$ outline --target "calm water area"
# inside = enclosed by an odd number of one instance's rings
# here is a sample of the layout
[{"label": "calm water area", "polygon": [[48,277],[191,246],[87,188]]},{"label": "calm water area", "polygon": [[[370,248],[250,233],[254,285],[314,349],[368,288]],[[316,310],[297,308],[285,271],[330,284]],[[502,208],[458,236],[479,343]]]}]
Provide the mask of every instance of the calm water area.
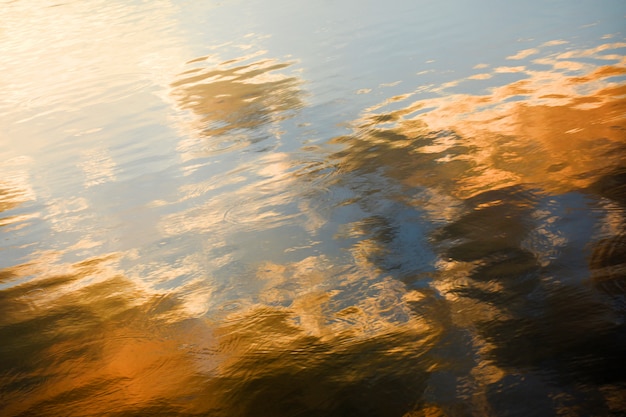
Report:
[{"label": "calm water area", "polygon": [[626,416],[626,2],[622,0],[440,0],[338,1],[231,0],[18,0],[0,2],[0,416],[431,417],[484,416]]}]

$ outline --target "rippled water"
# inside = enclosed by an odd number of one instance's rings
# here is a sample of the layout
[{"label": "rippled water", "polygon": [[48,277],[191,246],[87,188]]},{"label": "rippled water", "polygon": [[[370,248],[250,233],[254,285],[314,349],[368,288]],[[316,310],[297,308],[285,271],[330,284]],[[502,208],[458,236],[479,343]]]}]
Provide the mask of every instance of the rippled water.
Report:
[{"label": "rippled water", "polygon": [[0,414],[4,416],[553,416],[623,415],[626,411],[626,119],[626,3],[620,0],[499,2],[495,1],[288,2],[284,1],[78,1],[63,3],[24,0],[0,2],[0,41]]}]

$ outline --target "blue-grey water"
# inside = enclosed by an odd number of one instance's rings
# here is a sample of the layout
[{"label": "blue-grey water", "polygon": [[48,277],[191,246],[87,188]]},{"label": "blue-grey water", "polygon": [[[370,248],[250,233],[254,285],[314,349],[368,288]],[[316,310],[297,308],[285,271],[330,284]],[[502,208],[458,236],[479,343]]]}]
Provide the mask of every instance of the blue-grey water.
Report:
[{"label": "blue-grey water", "polygon": [[293,417],[614,416],[626,415],[626,5],[623,0],[524,1],[473,0],[299,1],[86,0],[82,1],[0,1],[0,416],[140,416]]}]

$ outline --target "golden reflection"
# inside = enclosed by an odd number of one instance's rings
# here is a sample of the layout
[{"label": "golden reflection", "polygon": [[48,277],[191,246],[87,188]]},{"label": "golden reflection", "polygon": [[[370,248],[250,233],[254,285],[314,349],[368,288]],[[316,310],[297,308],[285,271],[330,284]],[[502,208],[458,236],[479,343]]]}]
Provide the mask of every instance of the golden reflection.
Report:
[{"label": "golden reflection", "polygon": [[[616,407],[610,392],[622,382],[620,371],[613,371],[623,352],[619,347],[623,326],[611,302],[597,296],[596,287],[621,306],[624,292],[624,155],[626,148],[626,89],[620,84],[626,72],[626,61],[617,51],[626,45],[620,42],[564,54],[547,54],[544,48],[562,43],[555,41],[510,56],[516,66],[476,66],[477,74],[436,87],[421,88],[401,98],[396,96],[368,109],[356,125],[354,133],[332,140],[343,148],[333,154],[339,174],[336,182],[355,191],[356,196],[342,203],[356,206],[368,216],[340,228],[337,238],[354,240],[349,249],[354,264],[359,266],[361,280],[376,288],[383,279],[367,280],[388,270],[396,279],[404,273],[394,262],[395,249],[408,261],[410,249],[397,246],[403,224],[396,228],[390,226],[398,214],[387,200],[410,206],[436,226],[428,235],[430,245],[437,253],[433,272],[428,279],[429,290],[445,300],[445,308],[434,313],[450,338],[461,328],[470,340],[464,347],[472,352],[473,363],[456,363],[462,369],[464,389],[477,410],[491,409],[513,380],[531,392],[546,383],[535,375],[535,369],[545,370],[546,361],[555,361],[554,371],[567,380],[586,382],[581,392],[596,396],[599,403],[623,411],[624,403]],[[403,300],[416,312],[431,318],[427,300],[435,296],[425,291],[406,291]],[[457,92],[486,80],[492,87],[480,95]],[[570,397],[550,404],[551,409],[568,413]],[[362,300],[345,313],[367,311]],[[571,224],[593,228],[593,232],[573,231]],[[407,278],[407,284],[422,284],[419,274]],[[590,278],[594,289],[579,283]],[[505,75],[516,80],[497,84]]]},{"label": "golden reflection", "polygon": [[[339,272],[324,259],[312,258],[286,265],[264,264],[259,266],[258,277],[267,287],[261,292],[262,304],[251,302],[243,308],[223,314],[217,321],[190,316],[184,297],[148,289],[124,277],[119,270],[120,255],[116,254],[88,259],[75,264],[63,264],[51,254],[31,263],[2,271],[17,278],[41,272],[39,278],[3,290],[0,294],[0,336],[6,341],[0,349],[0,389],[12,398],[3,411],[9,415],[40,413],[47,414],[105,414],[111,411],[144,415],[179,415],[201,413],[218,416],[245,415],[273,416],[313,407],[330,416],[341,416],[346,407],[364,412],[378,409],[392,397],[400,415],[415,406],[415,393],[425,389],[432,364],[425,359],[441,332],[433,323],[414,315],[401,319],[387,313],[403,300],[404,291],[393,279],[373,283],[371,296],[361,304],[346,308],[341,299],[352,292],[333,281]],[[368,400],[354,404],[345,390],[368,393]],[[405,302],[420,303],[426,297],[414,295]],[[271,295],[272,288],[286,293],[278,300]],[[56,269],[40,272],[56,264]],[[329,291],[331,283],[338,288]],[[359,282],[355,275],[350,281]]]},{"label": "golden reflection", "polygon": [[[5,290],[1,293],[3,314],[0,323],[0,332],[5,343],[2,349],[0,384],[4,393],[12,398],[3,405],[6,415],[31,414],[62,415],[78,415],[88,410],[90,414],[105,414],[115,410],[122,412],[136,412],[167,399],[162,411],[180,411],[193,406],[176,400],[178,394],[193,391],[191,387],[195,370],[193,361],[180,350],[180,339],[172,338],[160,325],[159,306],[165,305],[163,295],[144,293],[119,274],[115,265],[119,257],[113,255],[88,260],[72,265],[59,265],[58,272],[46,271],[45,276]],[[19,266],[12,269],[14,275],[19,276],[33,269],[49,268],[53,264],[50,259],[40,258],[43,265]],[[175,300],[167,306],[166,312],[177,308]]]},{"label": "golden reflection", "polygon": [[[415,101],[398,110],[384,112],[387,103],[372,108],[361,124],[357,136],[371,144],[381,140],[393,147],[399,141],[408,140],[420,146],[415,152],[432,152],[438,155],[432,168],[443,178],[453,169],[455,181],[439,183],[437,188],[450,184],[446,192],[464,199],[489,188],[509,186],[516,184],[534,184],[549,192],[561,192],[588,187],[600,175],[621,165],[626,138],[626,110],[625,87],[612,79],[626,75],[626,59],[611,51],[624,47],[625,43],[611,43],[594,48],[544,56],[525,66],[495,68],[434,89],[444,96]],[[462,94],[448,91],[477,79],[495,79],[502,72],[516,73],[524,78],[508,84],[492,87],[487,94],[477,95]],[[413,175],[390,164],[390,174],[398,176],[409,185],[430,185],[419,167]],[[509,59],[521,60],[541,54],[542,48],[522,51]],[[577,61],[581,57],[595,59],[599,64]],[[393,122],[393,128],[377,127],[380,122]],[[433,132],[441,132],[436,139],[425,140],[420,138],[433,138]],[[463,167],[461,172],[454,168],[455,163]],[[461,155],[455,149],[465,149]],[[423,92],[419,89],[413,96]]]},{"label": "golden reflection", "polygon": [[[562,297],[544,290],[549,322],[538,326],[519,311],[519,296],[547,286],[537,278],[537,270],[551,264],[528,249],[527,218],[539,224],[537,232],[559,249],[569,242],[549,225],[557,215],[536,209],[523,187],[538,187],[552,193],[595,187],[624,162],[624,88],[612,79],[626,75],[619,43],[542,57],[542,49],[562,42],[555,41],[508,56],[514,66],[476,65],[477,74],[439,86],[394,96],[369,111],[354,135],[335,139],[347,147],[330,161],[302,161],[287,153],[267,153],[203,181],[178,186],[178,198],[153,202],[161,217],[156,220],[164,245],[179,238],[198,245],[183,254],[156,249],[152,259],[143,247],[66,262],[67,253],[101,247],[106,235],[86,234],[66,245],[65,251],[32,251],[30,261],[0,270],[0,376],[0,390],[9,398],[4,413],[63,415],[88,414],[254,416],[292,415],[307,409],[325,416],[362,415],[440,416],[446,406],[421,399],[436,387],[450,387],[481,410],[489,409],[489,392],[519,364],[527,369],[544,360],[559,360],[560,348],[519,346],[525,335],[542,342],[564,316],[573,320],[558,331],[568,345],[588,353],[569,333],[582,338],[611,315],[579,293]],[[179,148],[185,162],[281,136],[281,122],[302,106],[301,81],[291,64],[256,53],[225,62],[209,57],[187,62],[196,67],[181,74],[179,45],[150,26],[169,27],[178,8],[159,0],[151,10],[107,2],[66,5],[59,19],[46,19],[37,8],[23,9],[20,2],[6,16],[6,31],[25,43],[9,45],[16,53],[0,59],[5,68],[0,84],[8,87],[1,109],[17,106],[21,120],[46,113],[52,105],[63,111],[81,109],[84,103],[108,103],[135,92],[137,78],[170,88],[165,99],[175,102],[175,125],[183,133]],[[382,262],[398,248],[390,244],[396,237],[380,215],[349,221],[334,237],[356,240],[341,259],[317,254],[293,261],[269,261],[254,250],[294,251],[284,232],[301,227],[311,236],[328,224],[333,201],[316,202],[321,187],[338,187],[355,171],[378,174],[382,167],[391,179],[424,190],[403,200],[424,210],[433,222],[446,225],[435,245],[443,241],[432,284],[413,289]],[[606,239],[594,242],[590,261],[596,283],[622,286],[624,247],[622,205],[611,194],[603,204]],[[78,192],[70,197],[46,196],[47,223],[55,234],[84,231],[82,221],[95,215],[92,202]],[[29,184],[29,156],[8,160],[10,175],[0,179],[0,211],[10,211],[37,197]],[[108,146],[88,146],[78,160],[86,189],[117,180],[119,168]],[[96,112],[65,132],[77,136],[98,133],[101,125],[127,110],[111,106],[104,120]],[[496,82],[504,74],[524,77],[480,95],[448,93],[471,82]],[[48,68],[50,77],[39,77],[38,56],[29,54],[34,44],[48,63],[62,56],[61,65]],[[443,97],[416,100],[399,110],[385,112],[385,106],[401,104],[422,93],[445,93]],[[227,270],[239,260],[231,245],[245,246],[246,268]],[[605,384],[601,397],[619,406],[619,390]],[[336,161],[338,176],[329,179],[324,172]],[[495,189],[504,191],[488,198],[471,200]],[[367,199],[360,194],[342,205],[349,206]],[[430,378],[436,373],[452,376],[443,383]],[[0,219],[13,226],[27,217]],[[579,58],[616,62],[591,65]],[[183,174],[192,174],[198,165],[184,165]],[[272,229],[276,235],[264,240],[258,236]],[[135,230],[146,231],[146,219]]]},{"label": "golden reflection", "polygon": [[186,137],[179,146],[184,160],[241,148],[270,136],[279,138],[281,134],[279,122],[290,116],[291,112],[303,106],[299,87],[302,82],[297,76],[285,74],[293,63],[260,57],[265,53],[261,51],[233,60],[217,63],[214,57],[196,59],[187,64],[194,64],[194,68],[180,74],[177,80],[171,84],[171,96],[176,106],[181,112],[177,117],[182,136]]},{"label": "golden reflection", "polygon": [[37,198],[31,185],[29,167],[32,163],[32,159],[25,156],[7,159],[0,168],[0,173],[3,177],[0,181],[0,212],[7,211],[17,207],[28,201],[33,201]]},{"label": "golden reflection", "polygon": [[[428,365],[419,359],[429,349],[424,347],[423,336],[402,330],[356,341],[339,336],[325,341],[302,332],[293,324],[289,312],[281,309],[257,308],[246,314],[231,317],[229,322],[215,333],[219,339],[218,350],[230,358],[220,367],[218,376],[209,386],[216,402],[222,401],[229,406],[228,411],[214,415],[256,415],[263,416],[286,415],[303,410],[313,410],[321,415],[338,417],[350,412],[362,415],[382,415],[391,408],[395,415],[401,415],[415,405],[414,393],[425,389],[429,371]],[[392,369],[395,376],[388,379],[387,372]],[[237,389],[232,390],[234,381],[238,382]],[[395,401],[387,402],[392,397]],[[410,368],[410,372],[402,371]]]},{"label": "golden reflection", "polygon": [[[406,299],[407,289],[400,282],[389,277],[381,278],[369,262],[359,263],[357,269],[353,270],[333,265],[324,257],[310,257],[298,262],[287,265],[264,263],[259,268],[258,276],[262,281],[264,286],[259,295],[261,302],[270,305],[289,305],[294,319],[307,334],[319,337],[323,340],[332,339],[340,335],[359,339],[373,336],[402,328],[412,328],[426,334],[436,334],[438,330],[423,318],[414,315],[410,303],[420,302],[422,298],[416,291]],[[367,294],[350,294],[348,289],[353,285],[368,285]]]}]

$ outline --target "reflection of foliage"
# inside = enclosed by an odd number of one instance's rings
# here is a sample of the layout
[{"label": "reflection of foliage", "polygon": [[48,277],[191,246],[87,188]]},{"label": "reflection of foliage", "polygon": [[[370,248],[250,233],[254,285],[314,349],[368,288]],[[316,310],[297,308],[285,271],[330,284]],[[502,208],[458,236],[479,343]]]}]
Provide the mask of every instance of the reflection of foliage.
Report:
[{"label": "reflection of foliage", "polygon": [[[177,350],[177,343],[166,338],[160,331],[165,323],[160,314],[175,311],[181,305],[171,298],[145,294],[121,276],[113,275],[91,284],[87,281],[105,273],[107,264],[112,257],[92,258],[65,268],[65,272],[34,280],[3,290],[0,294],[0,337],[3,341],[0,351],[0,389],[6,397],[3,402],[3,412],[7,415],[41,416],[103,414],[128,409],[130,401],[133,408],[160,402],[159,412],[171,416],[183,410],[186,405],[175,400],[173,394],[179,387],[189,383],[193,375],[189,360]],[[16,277],[52,266],[47,262],[18,265],[9,271]],[[146,320],[148,313],[151,321]]]},{"label": "reflection of foliage", "polygon": [[556,277],[564,272],[552,266],[543,269],[532,252],[524,248],[524,241],[533,230],[529,208],[530,198],[522,198],[520,207],[520,190],[510,189],[485,193],[472,199],[469,212],[444,228],[443,237],[455,242],[447,252],[455,260],[477,262],[465,284],[456,286],[452,292],[480,303],[487,303],[499,311],[497,320],[478,321],[476,324],[480,333],[493,347],[489,355],[498,365],[513,372],[530,367],[544,372],[553,369],[570,383],[577,380],[590,380],[599,383],[618,382],[626,370],[616,364],[626,348],[620,335],[624,329],[616,323],[616,311],[591,289],[566,283]]},{"label": "reflection of foliage", "polygon": [[0,184],[0,212],[7,211],[19,205],[19,202],[15,201],[15,191],[8,189]]},{"label": "reflection of foliage", "polygon": [[[346,149],[334,155],[338,159],[340,172],[350,178],[355,174],[361,175],[384,170],[384,176],[409,186],[432,187],[442,187],[451,193],[450,187],[455,186],[462,176],[470,175],[474,165],[471,160],[471,155],[476,149],[464,145],[456,133],[452,131],[432,132],[424,126],[418,132],[406,133],[399,129],[369,129],[362,134],[335,139],[336,142],[346,144]],[[439,160],[446,157],[448,162],[444,164]],[[443,142],[450,146],[441,146]],[[430,147],[429,152],[423,151]]]},{"label": "reflection of foliage", "polygon": [[[378,269],[412,286],[432,285],[446,299],[452,323],[444,332],[458,343],[460,333],[469,332],[479,366],[465,373],[489,375],[482,380],[477,377],[474,395],[485,399],[496,414],[507,414],[516,403],[521,413],[566,414],[577,407],[601,414],[626,410],[626,405],[611,396],[624,392],[626,370],[621,359],[626,353],[624,321],[626,200],[624,190],[624,111],[623,88],[615,87],[607,78],[625,71],[610,65],[598,69],[580,65],[562,72],[562,57],[543,61],[555,66],[548,72],[516,68],[529,78],[497,88],[482,96],[452,94],[438,98],[418,100],[398,110],[365,115],[352,134],[334,140],[344,148],[334,154],[338,173],[334,183],[353,192],[337,206],[353,206],[352,228],[338,236],[359,239],[352,247],[353,253],[361,254]],[[416,252],[401,239],[408,231],[414,235],[412,242],[427,240],[439,257],[438,270],[408,280],[405,266]],[[531,395],[538,400],[537,411],[513,398],[517,395]],[[413,307],[417,315],[430,314],[421,304]]]},{"label": "reflection of foliage", "polygon": [[[591,50],[570,51],[566,54],[548,56],[534,62],[548,67],[540,70],[523,66],[495,68],[483,78],[496,77],[500,74],[513,73],[524,79],[512,83],[493,87],[483,94],[472,95],[450,92],[443,87],[432,89],[439,97],[418,99],[412,102],[406,102],[422,93],[423,89],[391,99],[372,109],[358,122],[356,134],[343,142],[356,145],[358,156],[345,163],[364,165],[373,158],[386,158],[391,174],[403,169],[402,179],[416,185],[429,185],[437,180],[451,181],[454,188],[446,191],[462,198],[490,189],[530,183],[547,191],[561,193],[588,186],[601,176],[622,165],[626,137],[624,87],[613,82],[612,77],[626,74],[622,61],[611,64],[621,56],[608,54],[612,49],[621,48],[624,44],[608,44]],[[609,62],[602,66],[581,63],[577,60],[583,57]],[[438,164],[444,166],[425,176],[419,171]],[[359,152],[360,141],[369,143],[370,155]],[[448,83],[452,86],[473,81],[474,77]],[[424,165],[424,157],[430,157],[429,167]],[[418,171],[413,177],[408,175],[411,169]],[[393,111],[384,109],[393,102]],[[465,172],[456,170],[465,163]],[[440,136],[435,140],[429,140],[433,135]]]},{"label": "reflection of foliage", "polygon": [[[446,218],[442,225],[429,232],[430,242],[446,267],[431,275],[431,284],[448,298],[452,319],[459,327],[445,329],[451,336],[462,329],[472,332],[476,349],[480,347],[481,366],[496,367],[502,375],[478,389],[497,413],[506,412],[515,401],[507,396],[522,392],[542,399],[538,413],[550,413],[567,410],[567,403],[602,413],[624,409],[622,404],[610,403],[609,392],[621,391],[626,372],[621,359],[626,353],[626,330],[623,323],[624,269],[625,250],[623,228],[626,223],[622,163],[616,154],[604,167],[592,168],[581,181],[590,187],[575,189],[578,179],[571,181],[565,172],[559,182],[574,191],[563,196],[549,193],[542,182],[524,183],[524,157],[534,158],[527,165],[539,169],[566,161],[537,154],[526,146],[517,146],[515,137],[502,137],[495,143],[502,146],[487,149],[495,157],[480,160],[487,146],[449,131],[432,132],[422,127],[406,135],[399,127],[368,129],[353,136],[339,138],[347,149],[335,154],[340,172],[339,183],[354,190],[357,196],[351,198],[363,211],[359,232],[370,240],[369,262],[407,283],[402,268],[388,268],[394,259],[410,260],[411,246],[398,244],[400,231],[414,227],[413,222],[429,222],[422,216],[429,215],[435,220]],[[569,211],[569,196],[584,195],[607,213],[606,219],[597,218],[585,206]],[[608,237],[597,240],[585,230],[570,230],[568,223],[589,224],[590,230],[608,229]],[[543,384],[550,384],[563,401],[549,398]],[[445,211],[451,202],[455,207],[453,216],[438,216],[438,210]],[[507,169],[514,175],[489,177],[490,173]],[[398,215],[408,210],[423,214],[407,219]],[[359,185],[366,177],[370,188],[361,193]],[[496,154],[517,160],[516,164],[506,164]],[[577,279],[587,280],[592,277],[594,286],[581,285]],[[415,305],[416,314],[426,314],[422,306]],[[584,261],[590,245],[592,249],[589,264]],[[520,402],[520,410],[536,413]],[[546,175],[546,188],[553,190]],[[498,404],[508,404],[504,410]],[[355,249],[364,247],[357,242]]]},{"label": "reflection of foliage", "polygon": [[293,325],[288,310],[265,309],[253,311],[219,330],[224,336],[219,347],[232,357],[222,376],[212,381],[209,392],[224,402],[224,412],[215,414],[221,416],[282,416],[303,414],[309,416],[376,416],[401,415],[420,405],[419,400],[425,388],[430,365],[423,355],[431,342],[422,333],[403,329],[359,341],[339,336],[323,339],[303,333],[301,329]]},{"label": "reflection of foliage", "polygon": [[[236,416],[278,416],[297,415],[304,410],[311,416],[373,416],[402,415],[422,405],[422,397],[433,362],[428,353],[438,338],[438,330],[418,321],[390,327],[385,331],[363,336],[351,331],[313,335],[299,321],[304,320],[292,308],[256,306],[224,317],[220,324],[208,323],[203,319],[191,319],[185,314],[183,301],[173,294],[147,293],[122,276],[109,271],[105,279],[90,283],[88,278],[105,273],[105,265],[116,257],[90,259],[68,267],[67,272],[15,286],[0,293],[0,388],[10,401],[4,403],[6,415],[48,416],[67,415]],[[36,265],[23,265],[12,271],[15,275]],[[312,312],[305,305],[299,313],[304,317]],[[353,308],[339,315],[346,317],[354,313]]]},{"label": "reflection of foliage", "polygon": [[235,65],[230,62],[223,63],[214,68],[192,70],[182,74],[181,79],[171,84],[172,94],[180,107],[185,110],[191,110],[195,116],[193,128],[200,136],[213,136],[234,133],[240,130],[254,129],[266,124],[284,119],[289,111],[301,107],[298,86],[300,82],[297,78],[284,75],[276,72],[290,67],[290,63],[281,63],[267,59],[251,63]]},{"label": "reflection of foliage", "polygon": [[589,191],[600,196],[608,201],[609,226],[616,231],[594,243],[590,259],[590,265],[594,282],[607,293],[621,300],[621,308],[626,312],[626,273],[626,166],[602,177],[589,187]]}]

